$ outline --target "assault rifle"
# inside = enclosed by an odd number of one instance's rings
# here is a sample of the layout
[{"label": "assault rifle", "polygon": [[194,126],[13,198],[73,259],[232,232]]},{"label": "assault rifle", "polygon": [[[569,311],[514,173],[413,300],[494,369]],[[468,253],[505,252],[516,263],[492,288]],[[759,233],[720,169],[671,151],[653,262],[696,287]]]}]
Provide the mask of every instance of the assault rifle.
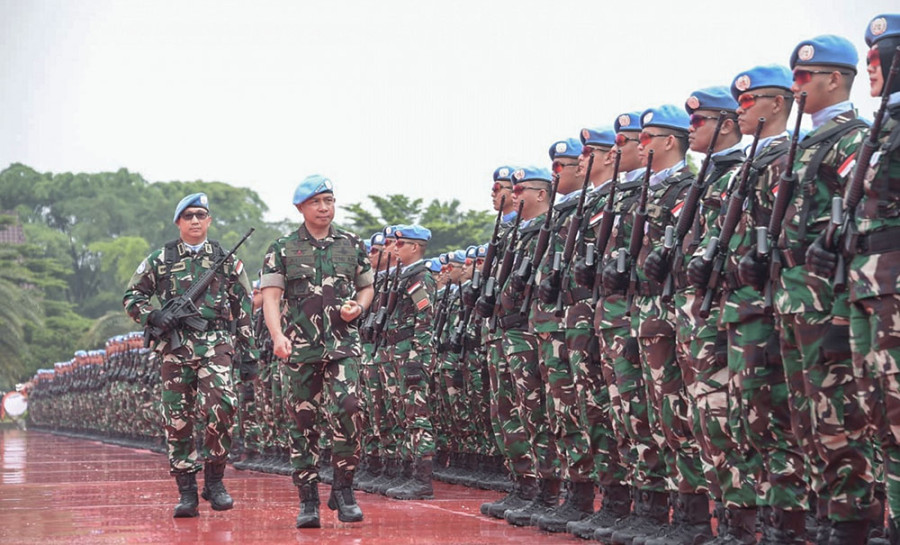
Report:
[{"label": "assault rifle", "polygon": [[476,299],[483,289],[482,280],[490,278],[499,243],[499,228],[502,220],[503,210],[506,200],[505,194],[501,200],[494,226],[493,232],[487,249],[483,266],[480,271],[473,264],[473,274],[471,287],[475,294]]},{"label": "assault rifle", "polygon": [[487,316],[481,316],[489,319],[489,331],[491,334],[495,333],[497,324],[497,318],[500,303],[498,291],[506,282],[513,268],[516,253],[515,249],[518,239],[519,231],[522,219],[522,213],[524,202],[520,201],[515,222],[504,252],[504,256],[496,275],[488,277],[484,288],[483,299],[489,304],[493,305],[493,310],[491,314]]},{"label": "assault rifle", "polygon": [[626,315],[630,315],[634,297],[638,287],[637,266],[637,258],[642,248],[648,212],[647,208],[649,195],[649,185],[652,172],[652,165],[654,150],[648,150],[647,163],[638,204],[633,221],[627,258],[630,262],[630,273],[627,297],[627,306]]},{"label": "assault rifle", "polygon": [[585,265],[596,267],[592,289],[592,303],[596,306],[599,296],[600,279],[599,268],[603,260],[603,256],[611,236],[615,218],[615,212],[614,203],[618,180],[621,156],[621,150],[617,148],[614,163],[614,169],[609,192],[607,196],[595,245],[587,244],[585,250]]},{"label": "assault rifle", "polygon": [[545,218],[540,230],[536,244],[534,253],[530,261],[526,258],[523,258],[523,262],[519,270],[519,275],[525,278],[527,272],[527,280],[525,285],[523,303],[520,309],[520,316],[527,316],[530,310],[534,287],[538,270],[546,252],[549,246],[550,238],[550,226],[552,222],[554,208],[554,204],[559,182],[559,177],[557,174],[551,184],[549,196],[549,201],[550,205],[546,213]]},{"label": "assault rifle", "polygon": [[759,118],[750,151],[746,160],[742,166],[738,183],[730,195],[722,228],[718,239],[712,238],[703,259],[708,262],[713,260],[713,264],[699,314],[704,319],[709,316],[713,300],[720,286],[729,249],[730,241],[740,221],[743,211],[744,203],[749,192],[748,183],[753,161],[755,157],[761,132],[765,123],[765,118]]},{"label": "assault rifle", "polygon": [[384,305],[380,307],[375,320],[373,336],[374,343],[373,352],[373,356],[377,353],[383,339],[382,333],[386,324],[393,312],[397,304],[399,287],[399,276],[402,266],[402,261],[398,258],[395,267],[393,278],[389,281],[390,287],[389,291],[386,283],[385,291],[388,291],[387,298]]},{"label": "assault rifle", "polygon": [[168,334],[169,350],[174,350],[183,346],[178,330],[183,325],[199,332],[205,331],[208,326],[208,322],[200,317],[200,312],[196,305],[215,278],[217,272],[254,231],[253,227],[247,232],[230,251],[213,262],[212,266],[207,270],[182,294],[177,297],[168,300],[163,304],[162,312],[174,315],[177,325],[167,330],[148,324],[144,331],[144,348],[149,347],[152,340],[159,342],[163,340],[163,336]]},{"label": "assault rifle", "polygon": [[589,157],[588,163],[586,169],[585,178],[574,217],[571,219],[566,236],[564,250],[562,256],[563,269],[555,273],[551,278],[551,284],[558,292],[556,298],[556,305],[554,313],[557,317],[562,315],[563,311],[563,289],[561,283],[568,277],[575,251],[576,243],[578,236],[582,229],[582,225],[584,218],[584,208],[587,192],[590,182],[590,177],[596,152],[592,152]]},{"label": "assault rifle", "polygon": [[[377,314],[382,308],[386,307],[388,294],[389,271],[391,266],[392,254],[388,252],[386,267],[383,277],[379,283],[376,283],[375,290],[373,297],[373,305],[371,305],[360,329],[360,333],[363,338],[369,341],[374,340],[374,326]],[[376,269],[376,274],[378,274],[384,249],[379,253],[378,263]]]},{"label": "assault rifle", "polygon": [[723,123],[728,115],[727,111],[720,111],[716,126],[699,171],[690,188],[683,202],[682,208],[674,232],[674,237],[671,246],[664,246],[662,252],[663,264],[667,271],[661,296],[663,301],[671,301],[674,291],[673,261],[682,257],[684,239],[694,224],[696,213],[700,199],[707,188],[706,179],[709,166]]},{"label": "assault rifle", "polygon": [[436,310],[436,321],[433,333],[432,334],[431,343],[434,348],[438,349],[440,341],[442,335],[447,321],[447,317],[449,302],[449,295],[451,291],[452,284],[448,282],[444,288],[444,293],[443,293]]}]

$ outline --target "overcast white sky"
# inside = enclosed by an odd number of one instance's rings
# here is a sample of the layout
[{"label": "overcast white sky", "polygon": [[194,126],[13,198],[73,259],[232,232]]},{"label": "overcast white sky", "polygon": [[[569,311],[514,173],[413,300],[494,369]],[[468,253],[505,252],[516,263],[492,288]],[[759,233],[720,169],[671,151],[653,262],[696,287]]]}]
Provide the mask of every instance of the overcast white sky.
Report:
[{"label": "overcast white sky", "polygon": [[402,193],[426,200],[459,198],[464,209],[488,209],[492,169],[502,164],[548,164],[547,148],[557,139],[577,136],[582,127],[610,125],[618,113],[671,103],[681,106],[693,89],[730,82],[739,71],[762,63],[787,63],[793,47],[802,39],[829,32],[846,36],[858,46],[861,62],[853,99],[868,118],[877,102],[869,96],[864,69],[866,24],[875,14],[898,11],[896,0],[890,1],[582,1],[306,1],[205,2],[81,0],[77,1],[0,0],[0,169],[19,161],[42,171],[100,172],[126,167],[152,181],[185,180],[221,181],[255,189],[269,206],[268,220],[298,217],[290,202],[294,187],[306,175],[318,172],[333,178],[339,203],[363,201],[369,193]]}]

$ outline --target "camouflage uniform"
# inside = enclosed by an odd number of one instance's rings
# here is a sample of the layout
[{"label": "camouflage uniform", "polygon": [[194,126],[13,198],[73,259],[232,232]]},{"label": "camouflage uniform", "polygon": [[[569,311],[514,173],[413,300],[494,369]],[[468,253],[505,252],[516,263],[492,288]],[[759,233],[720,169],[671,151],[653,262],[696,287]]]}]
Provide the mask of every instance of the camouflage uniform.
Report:
[{"label": "camouflage uniform", "polygon": [[[198,397],[205,433],[200,456],[210,462],[225,462],[231,445],[231,428],[237,403],[231,380],[232,357],[235,353],[234,336],[243,349],[257,356],[250,320],[250,285],[240,260],[229,258],[197,305],[201,317],[209,322],[208,331],[195,331],[186,327],[176,332],[181,338],[183,345],[175,350],[169,349],[169,340],[162,340],[155,348],[161,355],[162,397],[170,466],[173,473],[195,473],[201,468],[192,438],[194,402]],[[135,321],[145,325],[152,310],[150,299],[154,294],[163,302],[183,294],[198,277],[208,270],[218,255],[213,243],[207,242],[195,255],[179,240],[150,254],[141,264],[129,282],[123,301],[126,311]],[[236,322],[235,336],[230,333],[230,321]]]},{"label": "camouflage uniform", "polygon": [[353,472],[358,462],[359,450],[358,405],[356,390],[358,379],[358,360],[361,354],[360,339],[355,323],[347,323],[340,316],[340,306],[359,289],[372,285],[374,275],[363,245],[357,236],[333,227],[325,238],[317,241],[302,224],[297,231],[276,240],[267,251],[260,283],[260,288],[275,287],[283,289],[286,308],[282,316],[286,337],[291,341],[292,353],[280,368],[286,394],[285,406],[295,425],[290,428],[291,456],[294,484],[300,486],[317,482],[320,432],[317,426],[322,411],[333,433],[333,465],[337,469]]},{"label": "camouflage uniform", "polygon": [[[782,329],[781,349],[796,418],[801,423],[809,416],[809,428],[795,430],[815,472],[814,484],[819,498],[819,516],[824,519],[823,507],[827,506],[828,518],[836,522],[865,519],[872,508],[873,489],[872,442],[861,409],[856,402],[857,393],[849,342],[847,294],[834,294],[830,281],[804,268],[806,249],[829,222],[832,197],[842,192],[857,150],[863,139],[865,124],[857,120],[855,112],[851,110],[838,115],[807,135],[799,146],[795,166],[799,181],[787,210],[785,226],[778,244],[783,266],[775,285],[775,310]],[[810,163],[819,165],[816,172],[810,171]]]}]

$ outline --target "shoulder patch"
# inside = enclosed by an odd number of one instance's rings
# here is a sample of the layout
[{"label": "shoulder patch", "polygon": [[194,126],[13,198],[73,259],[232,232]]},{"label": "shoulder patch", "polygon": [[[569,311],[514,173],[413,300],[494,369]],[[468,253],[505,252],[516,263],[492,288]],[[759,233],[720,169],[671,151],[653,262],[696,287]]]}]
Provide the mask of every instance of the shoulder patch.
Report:
[{"label": "shoulder patch", "polygon": [[141,262],[135,272],[135,274],[139,274],[138,275],[142,274],[146,271],[147,267],[147,261],[146,259]]}]

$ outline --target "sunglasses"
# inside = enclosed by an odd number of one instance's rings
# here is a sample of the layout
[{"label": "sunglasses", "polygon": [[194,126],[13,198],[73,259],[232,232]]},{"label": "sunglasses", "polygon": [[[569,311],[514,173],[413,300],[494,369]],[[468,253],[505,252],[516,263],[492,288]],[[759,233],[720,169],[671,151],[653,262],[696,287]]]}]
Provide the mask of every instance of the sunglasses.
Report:
[{"label": "sunglasses", "polygon": [[645,147],[649,145],[652,139],[653,138],[675,136],[668,134],[654,134],[646,132],[642,132],[639,136],[639,140],[641,145]]},{"label": "sunglasses", "polygon": [[374,254],[378,253],[381,249],[373,246],[369,251],[370,254]]},{"label": "sunglasses", "polygon": [[406,245],[413,245],[418,246],[417,242],[410,241],[402,239],[397,239],[395,243],[398,248],[402,248]]},{"label": "sunglasses", "polygon": [[714,121],[720,118],[716,116],[706,116],[699,114],[693,113],[690,117],[690,126],[696,129],[703,127],[706,123],[706,121]]},{"label": "sunglasses", "polygon": [[780,96],[784,98],[791,98],[791,96],[775,94],[756,94],[748,92],[740,95],[737,100],[742,109],[746,110],[754,106],[757,98],[775,98]]},{"label": "sunglasses", "polygon": [[615,140],[616,145],[620,148],[627,144],[627,143],[631,141],[635,142],[639,142],[639,138],[634,138],[626,136],[624,133],[617,133]]},{"label": "sunglasses", "polygon": [[564,168],[571,167],[577,167],[579,163],[563,163],[559,161],[554,161],[552,164],[552,170],[554,174],[560,174]]},{"label": "sunglasses", "polygon": [[874,47],[867,52],[866,61],[867,66],[876,67],[881,67],[881,60],[878,48]]},{"label": "sunglasses", "polygon": [[395,241],[394,239],[387,238],[386,240],[385,238],[384,246],[387,247],[392,245],[396,242]]},{"label": "sunglasses", "polygon": [[191,221],[195,218],[201,221],[205,220],[209,217],[209,213],[204,211],[200,212],[188,212],[181,214],[180,218],[187,221]]},{"label": "sunglasses", "polygon": [[535,187],[527,187],[519,185],[518,185],[513,188],[513,194],[517,196],[519,196],[526,190],[534,190],[539,191],[543,190],[543,188]]},{"label": "sunglasses", "polygon": [[465,265],[470,266],[472,265],[474,260],[471,258],[466,257]]},{"label": "sunglasses", "polygon": [[593,153],[604,154],[608,151],[600,147],[588,146],[584,146],[581,155],[582,157],[587,158]]},{"label": "sunglasses", "polygon": [[511,185],[503,184],[499,182],[495,182],[492,187],[492,192],[496,193],[502,190],[509,190],[513,187]]},{"label": "sunglasses", "polygon": [[826,71],[818,70],[795,69],[793,72],[793,82],[799,85],[807,85],[811,80],[813,75],[824,74],[830,74],[836,72],[846,76],[851,74],[846,72],[835,70]]}]

